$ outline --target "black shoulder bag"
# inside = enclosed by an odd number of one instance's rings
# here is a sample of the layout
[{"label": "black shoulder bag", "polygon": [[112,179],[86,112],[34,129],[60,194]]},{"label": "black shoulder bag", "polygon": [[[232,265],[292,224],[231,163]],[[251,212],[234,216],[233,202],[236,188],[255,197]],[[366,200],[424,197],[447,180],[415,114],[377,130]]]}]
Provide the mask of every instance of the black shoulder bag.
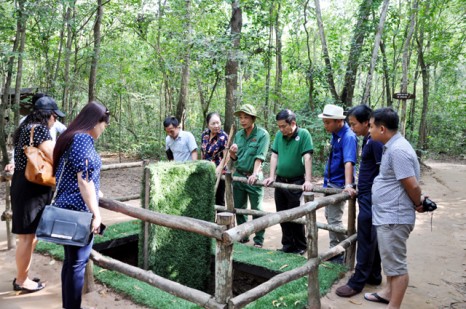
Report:
[{"label": "black shoulder bag", "polygon": [[[41,240],[58,244],[82,247],[88,244],[91,232],[91,225],[93,214],[90,212],[71,210],[55,206],[53,201],[52,204],[46,206],[41,217],[36,233],[36,237]],[[65,159],[64,165],[59,177],[56,190],[57,193],[60,184],[61,178],[68,162],[68,155]]]}]

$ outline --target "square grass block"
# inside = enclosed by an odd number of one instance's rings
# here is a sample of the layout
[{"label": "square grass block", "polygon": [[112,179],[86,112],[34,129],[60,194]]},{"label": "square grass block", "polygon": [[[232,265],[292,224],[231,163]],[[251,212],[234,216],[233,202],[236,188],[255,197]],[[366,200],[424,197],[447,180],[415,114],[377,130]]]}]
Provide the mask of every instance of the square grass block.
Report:
[{"label": "square grass block", "polygon": [[[149,175],[150,186],[149,209],[156,212],[167,214],[189,217],[211,222],[215,221],[215,195],[214,190],[216,181],[214,164],[206,161],[195,161],[185,163],[163,162],[148,165],[145,170]],[[203,291],[207,286],[210,271],[211,251],[212,242],[210,238],[193,233],[172,229],[151,224],[149,230],[149,255],[148,268],[156,274],[177,282]],[[139,246],[140,250],[139,259],[140,266],[143,265],[142,256],[143,239],[144,235],[142,231]],[[145,176],[142,187],[144,191]]]}]

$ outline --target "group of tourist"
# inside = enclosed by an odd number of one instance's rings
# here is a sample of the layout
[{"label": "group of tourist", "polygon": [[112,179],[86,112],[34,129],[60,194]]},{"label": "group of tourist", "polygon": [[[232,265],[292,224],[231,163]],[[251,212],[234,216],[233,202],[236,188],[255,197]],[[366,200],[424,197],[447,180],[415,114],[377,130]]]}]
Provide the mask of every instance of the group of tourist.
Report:
[{"label": "group of tourist", "polygon": [[[406,242],[414,226],[415,211],[422,211],[422,200],[419,184],[419,165],[414,150],[398,131],[399,117],[392,108],[384,108],[373,111],[365,105],[355,106],[345,115],[341,107],[328,103],[319,116],[325,129],[331,136],[330,149],[324,172],[324,187],[341,189],[352,197],[357,196],[359,206],[357,238],[358,242],[356,269],[348,283],[338,288],[336,294],[342,297],[349,297],[361,292],[366,283],[378,285],[382,282],[381,263],[387,278],[387,285],[379,292],[364,295],[366,300],[390,304],[390,308],[399,308],[408,284],[406,253]],[[34,99],[34,109],[22,122],[14,134],[14,164],[6,165],[5,170],[14,171],[11,192],[13,215],[13,232],[19,236],[16,254],[17,275],[13,282],[14,291],[35,292],[44,288],[45,284],[38,278],[30,279],[28,275],[33,252],[37,241],[35,234],[42,210],[52,201],[52,188],[31,183],[25,177],[26,157],[22,148],[29,143],[31,130],[33,143],[54,163],[54,171],[60,184],[55,199],[55,206],[93,213],[92,231],[98,234],[101,220],[98,204],[100,194],[99,185],[101,160],[93,145],[109,123],[109,110],[97,102],[89,102],[58,138],[55,146],[50,130],[63,115],[53,98],[43,95]],[[261,211],[265,188],[253,185],[260,179],[266,187],[276,183],[299,185],[301,189],[287,189],[285,185],[275,189],[274,195],[277,212],[300,206],[303,191],[313,191],[312,168],[313,140],[308,130],[298,126],[295,113],[288,109],[281,110],[276,116],[277,132],[271,148],[270,173],[265,180],[262,169],[269,147],[270,137],[268,132],[256,124],[258,113],[252,105],[244,104],[233,114],[238,118],[241,129],[235,135],[233,143],[229,147],[228,136],[222,129],[221,116],[214,112],[206,116],[207,129],[201,135],[201,159],[214,162],[218,176],[225,172],[227,160],[233,160],[234,175],[245,180],[233,182],[234,207],[238,209],[246,209],[249,201],[251,209]],[[85,267],[89,258],[93,240],[93,234],[85,247],[65,246],[65,258],[61,275],[63,308],[80,308]],[[163,123],[166,133],[166,153],[169,160],[184,162],[198,159],[198,146],[192,133],[182,130],[179,120],[170,115]],[[305,254],[307,247],[304,225],[292,222],[281,223],[282,236],[280,252]],[[342,220],[344,202],[325,207],[325,216],[330,226],[343,227]],[[355,182],[355,168],[357,161],[358,141],[356,136],[362,136],[363,140],[357,186]],[[225,183],[220,181],[215,198],[216,205],[225,205]],[[347,235],[330,231],[330,248],[344,240]],[[264,243],[264,230],[254,234],[253,246],[261,248]],[[247,215],[236,214],[237,224],[247,222]],[[329,259],[335,263],[343,263],[344,253]],[[250,239],[244,238],[239,242],[248,243]]]},{"label": "group of tourist", "polygon": [[[418,160],[414,150],[407,140],[398,132],[399,118],[393,108],[383,108],[373,111],[364,104],[352,108],[345,114],[341,107],[329,103],[319,115],[327,132],[331,134],[330,149],[324,172],[324,187],[342,189],[352,197],[357,197],[359,208],[357,230],[357,261],[354,273],[347,283],[336,290],[336,294],[341,297],[351,297],[361,292],[366,284],[379,285],[382,281],[381,271],[382,267],[387,277],[386,285],[378,293],[365,293],[364,298],[369,301],[389,304],[389,308],[400,308],[409,280],[407,265],[407,240],[414,227],[416,211],[423,212],[421,190],[419,185],[420,171]],[[202,133],[201,158],[216,163],[218,175],[223,167],[220,163],[225,155],[225,148],[229,151],[229,159],[234,162],[234,176],[246,178],[244,182],[233,182],[234,205],[236,209],[245,209],[249,201],[252,210],[262,210],[263,187],[253,185],[258,179],[262,180],[265,187],[275,182],[300,185],[300,190],[276,187],[274,196],[277,212],[300,206],[303,191],[312,191],[312,164],[313,142],[309,131],[297,125],[295,114],[288,109],[281,110],[276,116],[277,132],[271,150],[269,177],[264,179],[262,169],[269,147],[270,137],[266,130],[256,125],[257,113],[252,105],[244,104],[235,113],[242,128],[236,133],[233,144],[228,148],[228,136],[222,129],[219,113],[210,113],[207,118],[208,129]],[[168,158],[177,161],[196,160],[197,148],[193,134],[180,130],[177,118],[169,117],[163,122],[167,133],[166,146]],[[307,248],[304,225],[292,222],[281,223],[282,236],[280,252],[304,254]],[[325,207],[325,216],[330,226],[343,227],[342,220],[345,201]],[[329,231],[330,247],[334,247],[346,238],[345,234]],[[357,136],[363,137],[357,185],[355,180],[358,146]],[[259,231],[253,236],[254,247],[263,247],[264,231]],[[216,205],[224,205],[224,184],[216,191]],[[237,213],[236,218],[238,225],[247,222],[247,216]],[[329,259],[335,263],[344,263],[343,253]],[[248,243],[250,239],[244,238],[239,242]]]}]

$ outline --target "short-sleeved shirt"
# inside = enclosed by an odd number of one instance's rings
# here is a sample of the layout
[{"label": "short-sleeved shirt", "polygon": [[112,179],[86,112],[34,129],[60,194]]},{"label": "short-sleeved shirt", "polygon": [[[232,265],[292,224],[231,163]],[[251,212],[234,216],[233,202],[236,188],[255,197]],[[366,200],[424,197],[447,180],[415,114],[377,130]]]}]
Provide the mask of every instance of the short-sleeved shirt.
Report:
[{"label": "short-sleeved shirt", "polygon": [[57,195],[55,201],[56,206],[73,210],[84,211],[90,212],[84,201],[78,186],[77,173],[82,172],[82,178],[86,181],[93,181],[95,186],[96,201],[100,200],[98,194],[100,186],[100,171],[102,163],[100,157],[96,151],[94,145],[94,140],[89,134],[83,133],[77,133],[74,137],[71,145],[64,153],[59,160],[59,164],[56,172],[57,184]]},{"label": "short-sleeved shirt", "polygon": [[300,128],[296,128],[291,137],[284,137],[281,131],[277,132],[272,148],[272,151],[278,155],[277,170],[276,172],[278,176],[286,178],[293,178],[305,175],[305,169],[303,157],[306,153],[312,154],[313,150],[313,145],[312,138],[308,130]]},{"label": "short-sleeved shirt", "polygon": [[378,174],[382,156],[383,149],[383,145],[381,142],[372,140],[369,134],[363,138],[363,140],[361,157],[359,170],[358,185],[358,189],[359,193],[370,193],[374,179]]},{"label": "short-sleeved shirt", "polygon": [[19,142],[15,145],[14,152],[15,170],[25,170],[27,162],[27,158],[24,152],[23,147],[30,144],[30,135],[32,126],[34,125],[33,146],[37,147],[45,141],[52,140],[48,127],[44,125],[34,124],[29,124],[22,127],[20,133]]},{"label": "short-sleeved shirt", "polygon": [[265,161],[270,141],[270,137],[268,132],[266,130],[255,125],[252,131],[248,137],[247,137],[244,129],[237,132],[235,136],[235,142],[238,147],[237,155],[237,159],[235,162],[235,166],[237,171],[244,174],[249,174],[253,172],[255,160]]},{"label": "short-sleeved shirt", "polygon": [[174,161],[179,162],[192,161],[191,153],[198,148],[194,137],[192,133],[186,131],[180,130],[178,135],[176,139],[174,139],[167,135],[166,138],[166,150],[170,149],[173,153]]},{"label": "short-sleeved shirt", "polygon": [[385,144],[379,174],[375,179],[372,187],[373,221],[373,225],[394,224],[415,224],[415,209],[412,201],[409,197],[401,182],[401,180],[414,176],[419,182],[420,176],[420,168],[416,153],[407,140],[398,132]]},{"label": "short-sleeved shirt", "polygon": [[214,137],[210,138],[211,130],[207,128],[202,134],[201,139],[202,159],[214,162],[217,167],[223,158],[223,152],[228,142],[228,135],[221,129]]},{"label": "short-sleeved shirt", "polygon": [[[353,169],[357,159],[357,140],[356,136],[346,123],[336,134],[332,132],[331,148],[331,152],[329,156],[329,159],[326,165],[324,175],[324,187],[328,187],[330,182],[331,184],[342,188],[345,184],[345,163],[349,162],[353,163]],[[330,169],[330,180],[329,177],[329,167]]]}]

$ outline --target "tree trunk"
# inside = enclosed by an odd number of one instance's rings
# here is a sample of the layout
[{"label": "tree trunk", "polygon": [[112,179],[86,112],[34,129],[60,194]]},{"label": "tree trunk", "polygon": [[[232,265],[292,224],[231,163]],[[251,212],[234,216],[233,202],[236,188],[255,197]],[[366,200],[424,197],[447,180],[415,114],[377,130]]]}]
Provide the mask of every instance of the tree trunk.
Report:
[{"label": "tree trunk", "polygon": [[392,100],[390,82],[390,78],[388,64],[387,57],[385,51],[385,45],[382,40],[380,43],[380,47],[383,60],[383,70],[385,89],[387,106],[392,106]]},{"label": "tree trunk", "polygon": [[[3,89],[2,102],[0,106],[0,146],[2,154],[2,164],[6,165],[9,161],[5,137],[5,111],[11,102],[10,101],[10,89],[12,80],[15,57],[22,37],[21,32],[22,27],[21,24],[21,11],[18,16],[16,34],[11,55],[9,58],[7,66],[5,82]],[[21,1],[20,7],[24,4],[24,1]],[[18,108],[19,111],[19,105]],[[17,114],[17,112],[14,113]]]},{"label": "tree trunk", "polygon": [[[26,38],[27,13],[23,7],[26,1],[22,0],[17,2],[19,6],[18,19],[18,30],[20,33],[20,39],[18,53],[18,57],[16,77],[15,88],[14,105],[20,107],[21,84],[22,78],[22,72],[24,51]],[[15,123],[19,123],[19,119],[17,119],[15,114]]]},{"label": "tree trunk", "polygon": [[[403,46],[402,71],[401,93],[407,93],[408,83],[408,68],[410,59],[409,58],[410,53],[409,48],[411,44],[411,40],[414,32],[415,26],[415,21],[417,12],[418,4],[417,0],[414,0],[412,5],[410,19],[409,28]],[[406,126],[406,114],[407,104],[406,100],[401,100],[401,106],[399,111],[400,125],[399,131],[404,137]]]},{"label": "tree trunk", "polygon": [[237,91],[238,81],[238,59],[240,44],[242,25],[242,11],[239,0],[234,0],[232,3],[232,13],[230,21],[230,26],[231,32],[230,32],[232,47],[228,54],[228,57],[225,70],[226,93],[225,112],[225,121],[224,130],[228,133],[234,122],[233,114],[237,101],[238,95]]},{"label": "tree trunk", "polygon": [[308,103],[311,110],[312,111],[316,110],[315,109],[315,105],[313,99],[314,86],[313,75],[313,63],[311,58],[310,41],[310,36],[309,32],[307,28],[307,10],[309,2],[309,0],[307,0],[304,6],[304,26],[303,24],[306,34],[306,43],[307,51],[308,65],[308,69],[306,72],[306,80],[308,87]]},{"label": "tree trunk", "polygon": [[186,36],[186,48],[184,56],[184,60],[182,66],[182,71],[180,91],[179,98],[176,111],[176,117],[183,125],[186,114],[186,109],[188,97],[189,85],[190,66],[191,34],[192,30],[191,19],[191,0],[185,0],[186,8],[185,22]]},{"label": "tree trunk", "polygon": [[327,83],[328,83],[331,94],[335,102],[341,101],[338,96],[334,82],[333,71],[327,45],[324,29],[321,13],[320,0],[315,0],[315,5],[317,24],[318,24],[319,34],[322,46],[322,51],[324,59],[326,70]]},{"label": "tree trunk", "polygon": [[377,60],[378,54],[378,50],[383,32],[384,25],[388,9],[389,4],[389,0],[384,0],[381,14],[380,19],[378,26],[373,49],[369,72],[368,72],[363,98],[361,104],[367,104],[368,98],[369,100],[371,90],[372,78],[375,68]]},{"label": "tree trunk", "polygon": [[[373,0],[363,0],[359,8],[358,20],[354,28],[354,33],[351,41],[351,45],[344,81],[344,86],[340,97],[345,109],[352,106],[355,84],[359,63],[359,58],[363,48],[365,38],[368,32],[367,27],[369,15],[373,6]],[[381,2],[377,0],[373,9],[377,9]]]},{"label": "tree trunk", "polygon": [[275,21],[276,46],[276,64],[275,87],[275,91],[273,111],[275,115],[278,111],[278,106],[282,106],[282,77],[283,73],[282,60],[282,30],[279,17],[280,13],[281,5],[280,2],[278,4]]},{"label": "tree trunk", "polygon": [[[55,68],[53,74],[52,81],[54,86],[53,87],[54,89],[58,76],[58,74],[60,66],[63,47],[65,32],[67,25],[67,6],[63,4],[63,15],[62,13],[63,21],[62,28],[60,32],[57,61],[55,65]],[[62,102],[62,108],[64,108],[64,102]]]},{"label": "tree trunk", "polygon": [[[429,98],[430,77],[429,74],[429,65],[425,63],[423,47],[424,49],[424,31],[425,21],[421,21],[420,25],[419,34],[419,40],[417,41],[418,49],[418,59],[421,70],[423,95],[422,110],[419,128],[419,134],[417,146],[418,149],[427,150],[427,118]],[[428,14],[430,10],[430,0],[427,0],[425,4],[426,6],[426,14]],[[421,154],[419,151],[418,153],[419,157]]]},{"label": "tree trunk", "polygon": [[63,76],[64,82],[63,93],[62,98],[64,111],[68,118],[70,118],[70,114],[72,110],[71,101],[69,97],[70,85],[70,67],[72,51],[72,44],[74,36],[72,26],[72,21],[75,16],[75,1],[71,2],[69,7],[67,9],[65,18],[66,30],[66,39],[64,61],[64,71]]},{"label": "tree trunk", "polygon": [[268,129],[269,104],[270,96],[271,71],[271,63],[272,53],[273,45],[272,47],[273,31],[273,23],[272,21],[274,12],[273,8],[274,4],[272,1],[269,8],[269,29],[268,46],[266,56],[266,68],[267,72],[266,76],[265,93],[264,116],[264,127],[267,131]]},{"label": "tree trunk", "polygon": [[96,80],[97,68],[99,58],[100,50],[101,38],[101,34],[100,29],[103,15],[103,11],[102,0],[97,0],[97,5],[96,20],[94,26],[94,51],[92,57],[91,67],[89,81],[89,91],[88,100],[90,101],[94,100],[96,96],[95,91]]}]

